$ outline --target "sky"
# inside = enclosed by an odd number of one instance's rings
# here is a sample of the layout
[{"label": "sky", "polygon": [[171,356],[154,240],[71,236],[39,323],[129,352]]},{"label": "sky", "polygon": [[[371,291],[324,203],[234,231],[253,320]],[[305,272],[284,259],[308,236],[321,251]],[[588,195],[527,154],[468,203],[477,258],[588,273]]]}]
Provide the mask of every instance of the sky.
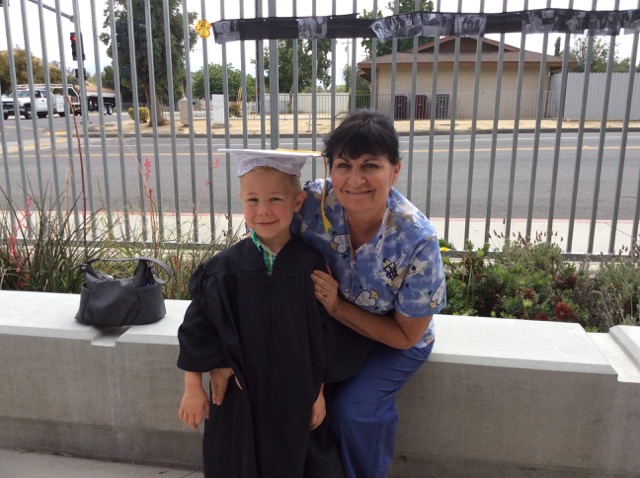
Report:
[{"label": "sky", "polygon": [[[5,31],[7,25],[4,10],[0,6],[0,28],[5,34],[0,34],[0,51],[7,49],[7,39],[10,32],[13,45],[24,48],[26,44],[23,28],[26,24],[30,49],[35,56],[42,57],[41,31],[43,29],[49,62],[60,60],[55,13],[43,7],[43,26],[40,22],[38,1],[45,6],[55,7],[56,0],[9,0],[9,32]],[[262,16],[269,16],[269,2],[275,7],[275,16],[284,17],[294,15],[294,5],[296,16],[313,16],[313,0],[225,0],[223,9],[220,1],[202,0],[186,0],[188,11],[197,11],[199,19],[204,17],[212,23],[221,19],[251,18],[255,17],[255,1],[262,1]],[[640,8],[640,0],[528,0],[527,9],[550,8],[572,8],[586,10],[613,10],[617,1],[621,10]],[[76,0],[87,56],[85,67],[93,74],[96,68],[94,53],[91,0]],[[326,15],[350,13],[373,9],[373,0],[315,0],[315,15]],[[209,63],[222,64],[223,46],[215,43],[212,35],[206,40],[199,39],[190,55],[191,69],[195,72],[203,67],[203,41],[207,41]],[[502,11],[502,2],[495,0],[461,0],[461,11],[467,13],[478,13],[484,3],[487,14]],[[73,23],[61,17],[63,48],[67,66],[76,66],[71,57],[69,33],[75,30]],[[336,64],[339,72],[350,60],[351,49],[347,39],[338,39],[336,49]],[[227,62],[239,69],[241,42],[226,43]],[[623,58],[631,55],[633,35],[621,35],[616,38],[619,56]],[[525,49],[541,52],[543,45],[543,34],[527,35]],[[103,16],[106,0],[93,0],[95,5],[97,35],[102,31]],[[255,59],[255,42],[246,42],[245,49],[248,73],[252,73],[250,59]],[[505,0],[507,11],[525,10],[525,0]],[[97,44],[101,68],[111,63],[106,54],[106,48],[99,40]],[[434,0],[435,11],[455,11],[451,1]],[[59,0],[61,14],[73,15],[73,0]],[[520,47],[520,34],[506,34],[505,43]],[[548,40],[548,53],[552,55],[556,38],[565,35],[551,33]],[[389,0],[378,0],[378,8],[382,10],[384,15],[392,15],[385,7]],[[356,61],[364,60],[364,51],[357,40]],[[487,35],[488,38],[499,40],[499,35]],[[241,5],[245,5],[243,15],[240,10]]]}]

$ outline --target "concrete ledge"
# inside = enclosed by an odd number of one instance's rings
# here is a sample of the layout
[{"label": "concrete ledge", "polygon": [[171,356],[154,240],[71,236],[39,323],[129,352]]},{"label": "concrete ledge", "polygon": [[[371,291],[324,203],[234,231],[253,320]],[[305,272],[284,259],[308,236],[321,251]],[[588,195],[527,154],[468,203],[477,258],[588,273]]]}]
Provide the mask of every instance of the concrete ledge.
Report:
[{"label": "concrete ledge", "polygon": [[430,362],[440,362],[553,371],[579,372],[601,374],[613,374],[615,371],[593,343],[589,339],[583,328],[576,324],[458,316],[439,316],[436,321],[436,344]]},{"label": "concrete ledge", "polygon": [[[481,476],[535,477],[640,477],[640,456],[635,451],[640,445],[640,417],[636,407],[640,403],[639,338],[636,327],[615,327],[610,334],[588,334],[574,324],[436,315],[437,342],[430,362],[418,371],[398,396],[400,419],[396,451],[391,476],[406,478],[431,476],[464,478]],[[103,331],[73,321],[80,300],[78,295],[0,291],[0,383],[0,448],[20,448],[104,459],[199,468],[201,435],[186,428],[176,417],[182,390],[182,373],[175,367],[178,351],[176,332],[189,301],[167,301],[168,316],[156,324]]]},{"label": "concrete ledge", "polygon": [[610,333],[614,339],[631,359],[636,366],[636,367],[640,367],[640,328],[636,327],[613,327]]},{"label": "concrete ledge", "polygon": [[74,318],[79,306],[79,295],[65,294],[55,294],[36,292],[0,291],[0,334],[7,335],[24,335],[34,337],[42,337],[85,340],[90,340],[101,333],[96,329],[86,326],[75,321]]}]

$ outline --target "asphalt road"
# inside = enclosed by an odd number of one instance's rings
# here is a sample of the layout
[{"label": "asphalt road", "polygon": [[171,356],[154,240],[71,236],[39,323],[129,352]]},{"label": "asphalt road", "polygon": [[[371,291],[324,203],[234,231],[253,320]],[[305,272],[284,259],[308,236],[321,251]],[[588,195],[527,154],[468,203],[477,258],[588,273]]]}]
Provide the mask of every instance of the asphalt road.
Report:
[{"label": "asphalt road", "polygon": [[[432,217],[506,217],[511,203],[511,217],[547,218],[551,212],[558,219],[570,218],[574,207],[576,219],[611,218],[617,203],[619,219],[633,219],[635,215],[640,169],[640,133],[629,132],[622,168],[622,136],[621,132],[585,132],[580,149],[577,132],[564,132],[558,144],[555,133],[542,133],[537,140],[532,132],[517,134],[517,145],[512,133],[498,135],[495,142],[490,134],[477,134],[472,143],[470,134],[437,135],[431,150],[429,135],[401,136],[403,167],[397,187]],[[155,198],[166,211],[207,212],[213,208],[217,212],[240,213],[233,160],[215,152],[220,147],[243,147],[242,140],[232,138],[229,146],[220,138],[212,138],[210,155],[207,138],[196,138],[192,148],[188,138],[161,137],[156,144],[152,138],[142,137],[139,146],[132,137],[103,139],[91,137],[80,141],[90,203],[94,209],[109,207],[113,210],[121,210],[125,199],[136,206],[151,186]],[[8,175],[14,197],[21,195],[23,179],[32,190],[64,191],[72,168],[77,178],[80,171],[77,139],[68,140],[64,133],[65,123],[63,118],[53,118],[55,134],[48,135],[49,119],[39,119],[36,123],[41,144],[38,152],[28,138],[28,130],[33,135],[32,121],[21,119],[22,138],[25,145],[24,164],[20,164],[17,143],[12,137],[12,118],[5,126],[5,140],[9,167],[3,168],[1,184],[5,189]],[[309,149],[313,146],[309,138],[300,138],[296,146],[291,138],[281,138],[279,147]],[[322,162],[305,168],[303,179],[324,175]],[[260,138],[250,138],[248,147],[261,147]],[[68,158],[69,142],[74,152],[72,165]],[[87,117],[94,125],[99,120],[95,113]],[[142,183],[148,167],[148,187]],[[107,116],[105,122],[115,121],[117,116]],[[76,185],[78,192],[81,184],[78,178]]]}]

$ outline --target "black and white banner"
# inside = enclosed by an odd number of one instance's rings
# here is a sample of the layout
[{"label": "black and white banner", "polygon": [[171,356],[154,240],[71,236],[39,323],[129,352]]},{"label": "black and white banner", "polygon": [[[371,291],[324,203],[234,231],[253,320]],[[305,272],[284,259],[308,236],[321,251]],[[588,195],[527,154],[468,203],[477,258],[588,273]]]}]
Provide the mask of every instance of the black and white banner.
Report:
[{"label": "black and white banner", "polygon": [[224,20],[213,23],[215,42],[220,43],[241,40],[299,39],[368,38],[377,37],[380,41],[417,36],[433,37],[438,36],[480,37],[489,33],[522,33],[529,34],[553,32],[575,34],[602,35],[618,35],[623,28],[625,34],[640,32],[640,10],[606,11],[590,11],[567,9],[540,9],[526,11],[482,14],[474,13],[451,13],[415,12],[385,17],[376,20],[357,18],[357,14],[331,16],[259,18]]}]

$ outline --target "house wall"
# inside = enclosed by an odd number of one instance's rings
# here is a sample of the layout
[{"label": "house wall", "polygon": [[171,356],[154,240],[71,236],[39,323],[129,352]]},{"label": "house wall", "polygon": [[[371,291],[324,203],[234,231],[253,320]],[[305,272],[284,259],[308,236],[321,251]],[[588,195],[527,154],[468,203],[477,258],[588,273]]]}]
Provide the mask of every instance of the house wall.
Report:
[{"label": "house wall", "polygon": [[[497,79],[497,64],[487,64],[481,66],[478,94],[477,119],[493,119],[495,110]],[[473,119],[473,109],[475,85],[475,64],[460,64],[458,71],[456,119]],[[533,119],[536,115],[538,99],[539,65],[525,64],[523,75],[522,92],[520,99],[520,119]],[[503,68],[499,114],[501,119],[514,119],[517,102],[518,64],[505,64]],[[379,69],[378,84],[378,108],[390,115],[394,114],[394,101],[391,97],[391,65],[380,65]],[[454,72],[452,64],[440,64],[437,73],[437,94],[449,95],[449,113],[435,116],[450,117],[453,98]],[[395,95],[407,95],[407,119],[412,106],[410,98],[412,89],[412,65],[399,64],[396,68],[395,83]],[[416,80],[416,95],[426,94],[431,102],[433,77],[431,65],[419,65]],[[545,86],[545,103],[547,86]]]}]

